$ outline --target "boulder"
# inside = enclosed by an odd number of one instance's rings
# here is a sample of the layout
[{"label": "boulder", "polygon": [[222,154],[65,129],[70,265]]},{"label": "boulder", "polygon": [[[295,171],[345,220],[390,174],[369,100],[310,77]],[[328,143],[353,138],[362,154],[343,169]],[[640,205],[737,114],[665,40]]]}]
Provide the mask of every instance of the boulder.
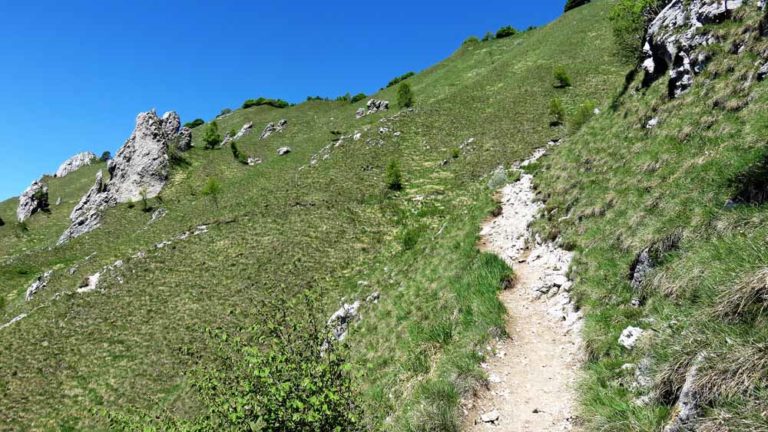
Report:
[{"label": "boulder", "polygon": [[95,154],[91,152],[83,152],[75,155],[71,157],[61,164],[57,170],[54,176],[58,178],[66,176],[70,173],[75,171],[81,167],[90,165],[96,158]]},{"label": "boulder", "polygon": [[351,304],[345,304],[330,317],[327,323],[328,326],[331,331],[333,337],[338,341],[343,341],[347,334],[350,323],[358,317],[361,304],[360,301],[356,301]]},{"label": "boulder", "polygon": [[184,152],[187,151],[193,147],[192,138],[192,130],[187,127],[182,127],[179,131],[178,135],[176,139],[176,148],[180,151]]},{"label": "boulder", "polygon": [[283,131],[287,124],[287,119],[280,119],[277,124],[272,122],[268,123],[263,131],[260,136],[260,139],[265,139],[274,133],[281,132]]},{"label": "boulder", "polygon": [[24,222],[32,215],[40,211],[48,211],[49,207],[48,198],[48,186],[39,180],[36,180],[23,192],[19,198],[19,202],[17,210],[17,218],[19,222]]},{"label": "boulder", "polygon": [[37,277],[35,281],[27,288],[25,296],[25,300],[27,301],[31,300],[36,293],[46,287],[53,273],[53,271],[48,270],[44,274]]},{"label": "boulder", "polygon": [[71,225],[60,237],[57,243],[59,245],[99,227],[101,220],[101,214],[103,210],[115,204],[114,198],[106,190],[106,185],[103,179],[102,170],[97,172],[94,184],[73,209],[70,216]]},{"label": "boulder", "polygon": [[355,114],[357,119],[364,117],[366,114],[366,109],[361,107],[356,110],[356,114]]},{"label": "boulder", "polygon": [[241,128],[234,137],[233,139],[236,141],[240,139],[251,132],[253,127],[253,122],[249,122],[244,125]]},{"label": "boulder", "polygon": [[138,114],[135,129],[130,137],[109,163],[109,170],[111,177],[108,187],[109,192],[118,203],[137,201],[143,197],[150,198],[157,196],[164,186],[168,178],[169,164],[167,153],[170,139],[175,138],[178,133],[178,116],[173,113],[166,113],[161,120],[154,111]]},{"label": "boulder", "polygon": [[280,156],[286,155],[291,152],[291,148],[289,147],[282,147],[277,150],[277,154]]},{"label": "boulder", "polygon": [[372,99],[367,102],[366,107],[367,108],[366,115],[372,114],[376,113],[380,111],[385,111],[389,109],[389,101],[374,99]]},{"label": "boulder", "polygon": [[644,332],[644,330],[640,328],[630,326],[623,330],[619,338],[618,343],[628,349],[633,349]]},{"label": "boulder", "polygon": [[689,89],[693,82],[694,75],[703,71],[708,58],[704,53],[695,53],[697,48],[716,42],[715,36],[700,30],[705,24],[721,22],[730,17],[731,11],[742,6],[743,0],[672,0],[652,22],[647,32],[643,50],[644,59],[642,66],[646,74],[643,84],[648,85],[668,71],[668,92],[670,97],[676,97]]}]

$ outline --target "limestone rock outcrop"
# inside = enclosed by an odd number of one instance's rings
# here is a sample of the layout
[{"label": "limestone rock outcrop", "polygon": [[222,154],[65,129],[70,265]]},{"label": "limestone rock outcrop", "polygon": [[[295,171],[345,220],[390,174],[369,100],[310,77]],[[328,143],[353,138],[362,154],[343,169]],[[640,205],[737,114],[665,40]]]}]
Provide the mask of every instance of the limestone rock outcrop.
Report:
[{"label": "limestone rock outcrop", "polygon": [[192,130],[187,127],[182,127],[179,131],[175,143],[177,149],[183,152],[187,151],[193,147],[192,140]]},{"label": "limestone rock outcrop", "polygon": [[135,128],[130,137],[113,158],[109,161],[108,168],[111,177],[108,181],[104,181],[101,171],[97,174],[94,185],[82,198],[70,215],[71,225],[60,237],[58,244],[62,244],[71,239],[91,231],[100,225],[102,211],[119,203],[136,201],[143,198],[152,198],[158,195],[167,182],[169,171],[168,149],[172,145],[178,145],[189,137],[189,144],[183,144],[187,149],[191,142],[191,134],[180,126],[180,117],[174,112],[165,113],[161,118],[153,111],[138,114]]},{"label": "limestone rock outcrop", "polygon": [[356,118],[360,118],[364,116],[376,113],[381,111],[385,111],[389,109],[389,101],[383,100],[374,99],[370,99],[367,103],[365,108],[359,108],[356,112]]},{"label": "limestone rock outcrop", "polygon": [[274,133],[282,132],[287,124],[287,119],[280,119],[277,124],[271,122],[267,124],[260,137],[261,140],[265,139]]},{"label": "limestone rock outcrop", "polygon": [[730,17],[732,11],[742,6],[743,0],[672,0],[653,21],[648,30],[643,50],[644,59],[642,66],[646,74],[644,84],[649,84],[668,72],[668,92],[670,97],[677,97],[691,87],[695,74],[702,72],[709,58],[705,52],[695,52],[697,48],[717,42],[714,36],[701,30],[705,24],[721,22]]},{"label": "limestone rock outcrop", "polygon": [[59,178],[67,175],[72,172],[73,172],[82,167],[90,165],[96,159],[96,155],[91,152],[83,152],[75,155],[71,157],[62,163],[55,173],[55,177]]},{"label": "limestone rock outcrop", "polygon": [[40,211],[46,211],[49,209],[48,194],[48,186],[39,180],[35,180],[20,196],[17,211],[17,218],[19,222],[24,222],[32,215]]}]

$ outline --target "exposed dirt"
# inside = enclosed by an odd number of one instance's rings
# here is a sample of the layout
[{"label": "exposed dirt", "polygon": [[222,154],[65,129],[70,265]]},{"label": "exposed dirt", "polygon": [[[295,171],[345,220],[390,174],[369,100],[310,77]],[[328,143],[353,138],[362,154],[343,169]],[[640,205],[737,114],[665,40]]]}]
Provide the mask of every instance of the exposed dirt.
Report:
[{"label": "exposed dirt", "polygon": [[[497,254],[514,269],[516,281],[513,287],[501,293],[500,298],[508,310],[507,329],[509,338],[498,342],[484,367],[489,374],[489,387],[470,401],[465,401],[465,431],[558,431],[578,429],[578,421],[575,416],[576,400],[575,384],[578,380],[583,359],[580,334],[581,326],[581,314],[574,309],[568,293],[572,283],[565,277],[572,257],[571,253],[561,249],[554,243],[532,238],[528,227],[542,207],[535,199],[531,176],[523,173],[520,180],[503,188],[500,197],[502,213],[484,224],[481,234],[482,239],[481,248]],[[520,165],[526,165],[542,156],[544,152],[540,150]]]}]

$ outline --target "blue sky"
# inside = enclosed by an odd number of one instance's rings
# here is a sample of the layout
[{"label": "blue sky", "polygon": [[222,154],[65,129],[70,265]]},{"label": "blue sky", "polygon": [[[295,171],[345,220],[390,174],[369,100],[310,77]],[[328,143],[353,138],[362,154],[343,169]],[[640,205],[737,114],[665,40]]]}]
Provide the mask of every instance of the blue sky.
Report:
[{"label": "blue sky", "polygon": [[245,99],[266,96],[300,102],[309,95],[336,96],[349,92],[374,92],[393,77],[410,70],[419,71],[449,56],[469,34],[481,35],[507,24],[520,28],[545,24],[560,15],[565,0],[421,0],[400,1],[344,0],[261,1],[165,0],[46,0],[31,2],[0,0],[0,193],[0,200],[18,194],[35,178],[54,171],[63,160],[79,151],[117,151],[131,132],[136,114],[154,108],[161,112],[175,109],[185,122],[197,117],[210,119],[225,107],[237,108]]}]

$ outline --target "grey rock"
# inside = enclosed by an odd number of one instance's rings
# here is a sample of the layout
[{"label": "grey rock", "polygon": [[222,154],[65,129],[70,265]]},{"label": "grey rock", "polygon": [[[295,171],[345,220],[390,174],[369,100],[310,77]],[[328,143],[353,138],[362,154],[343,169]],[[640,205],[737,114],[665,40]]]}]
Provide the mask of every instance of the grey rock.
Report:
[{"label": "grey rock", "polygon": [[95,154],[91,152],[83,152],[75,155],[71,157],[61,164],[55,173],[55,177],[59,178],[67,175],[72,172],[73,172],[82,167],[90,165],[96,158]]},{"label": "grey rock", "polygon": [[365,116],[366,115],[366,111],[365,108],[358,108],[356,111],[356,118],[358,119]]},{"label": "grey rock", "polygon": [[250,157],[247,159],[247,164],[250,166],[254,166],[258,164],[262,163],[262,158]]},{"label": "grey rock", "polygon": [[138,114],[135,129],[130,137],[109,163],[109,170],[111,177],[108,187],[108,191],[118,203],[137,201],[142,198],[142,193],[146,193],[146,198],[151,198],[158,195],[168,179],[169,163],[167,154],[170,140],[178,133],[178,116],[173,113],[166,113],[161,120],[154,111]]},{"label": "grey rock", "polygon": [[178,135],[175,141],[177,150],[184,152],[189,150],[193,147],[192,136],[192,130],[187,127],[182,127],[179,131]]},{"label": "grey rock", "polygon": [[618,340],[618,343],[628,349],[633,349],[644,332],[644,330],[640,328],[630,326],[623,330]]},{"label": "grey rock", "polygon": [[287,124],[287,119],[282,119],[276,124],[272,122],[268,123],[260,136],[262,140],[267,138],[274,133],[284,132],[283,131]]},{"label": "grey rock", "polygon": [[757,73],[756,77],[758,81],[763,81],[768,75],[768,62],[767,62],[760,67]]},{"label": "grey rock", "polygon": [[150,223],[154,222],[160,219],[166,215],[168,211],[164,208],[160,207],[153,212],[151,216]]},{"label": "grey rock", "polygon": [[484,423],[490,423],[495,424],[499,421],[500,417],[500,413],[496,410],[492,410],[492,411],[485,413],[480,416],[480,421]]},{"label": "grey rock", "polygon": [[60,197],[58,197],[55,204],[56,205],[58,206],[61,205],[62,201],[62,198]]},{"label": "grey rock", "polygon": [[360,301],[356,301],[351,304],[345,304],[330,317],[327,323],[328,326],[334,339],[338,341],[343,341],[347,334],[350,325],[359,315],[359,310],[361,305]]},{"label": "grey rock", "polygon": [[105,209],[115,204],[114,198],[110,194],[106,192],[106,185],[103,180],[103,175],[101,170],[97,172],[94,184],[73,209],[70,215],[71,226],[60,236],[57,244],[61,245],[74,238],[91,231],[99,227],[101,220],[101,212]]},{"label": "grey rock", "polygon": [[289,147],[282,147],[277,150],[277,154],[281,156],[286,155],[291,152],[291,148]]},{"label": "grey rock", "polygon": [[85,286],[80,287],[75,291],[78,293],[84,293],[91,292],[97,289],[101,276],[100,271],[94,274],[87,277]]},{"label": "grey rock", "polygon": [[17,218],[20,223],[25,221],[34,214],[41,211],[46,211],[49,209],[48,196],[48,186],[39,180],[35,180],[20,196],[17,211]]},{"label": "grey rock", "polygon": [[381,111],[385,111],[389,109],[389,101],[375,99],[371,99],[367,102],[366,107],[367,108],[366,115],[374,114]]},{"label": "grey rock", "polygon": [[645,126],[647,130],[648,129],[651,129],[655,128],[658,124],[659,122],[659,118],[657,117],[656,117],[649,119]]},{"label": "grey rock", "polygon": [[8,322],[4,324],[0,325],[0,330],[10,326],[28,316],[28,314],[27,313],[23,313],[15,317]]},{"label": "grey rock", "polygon": [[743,0],[672,0],[652,22],[648,29],[643,51],[644,59],[642,66],[646,74],[644,82],[646,86],[668,71],[668,90],[670,97],[677,97],[691,87],[695,73],[701,72],[708,57],[693,55],[697,48],[711,44],[716,41],[712,35],[700,30],[705,24],[720,22],[730,17],[731,11],[742,6]]},{"label": "grey rock", "polygon": [[686,374],[686,378],[678,399],[675,410],[677,413],[673,419],[665,426],[663,432],[683,432],[691,430],[692,424],[701,412],[701,403],[702,395],[695,384],[698,377],[698,371],[705,358],[703,354],[699,354],[693,361]]},{"label": "grey rock", "polygon": [[25,296],[25,300],[28,301],[32,299],[35,294],[46,287],[53,273],[54,272],[50,270],[41,275],[27,288]]}]

